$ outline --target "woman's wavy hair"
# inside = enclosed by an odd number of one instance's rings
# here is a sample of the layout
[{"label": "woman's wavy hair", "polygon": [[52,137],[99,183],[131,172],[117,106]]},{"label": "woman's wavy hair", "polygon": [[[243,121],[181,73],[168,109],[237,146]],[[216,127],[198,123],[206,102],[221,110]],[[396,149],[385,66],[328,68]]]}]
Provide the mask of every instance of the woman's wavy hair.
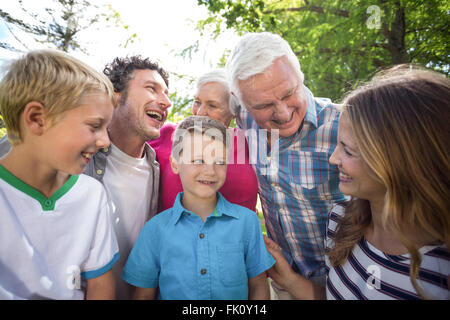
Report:
[{"label": "woman's wavy hair", "polygon": [[[346,97],[343,104],[343,112],[347,114],[352,126],[362,158],[374,173],[376,178],[387,188],[383,213],[383,223],[393,230],[410,253],[411,261],[410,276],[412,284],[420,296],[427,297],[416,282],[422,260],[418,249],[407,235],[412,230],[417,230],[427,239],[434,239],[433,243],[444,244],[450,249],[450,163],[449,159],[450,141],[450,80],[441,74],[407,65],[395,67],[384,72],[375,77],[367,84],[357,89]],[[339,221],[334,241],[335,245],[327,254],[333,266],[341,265],[347,260],[355,245],[363,236],[371,222],[371,214],[368,200],[352,199],[346,209],[344,217]]]}]

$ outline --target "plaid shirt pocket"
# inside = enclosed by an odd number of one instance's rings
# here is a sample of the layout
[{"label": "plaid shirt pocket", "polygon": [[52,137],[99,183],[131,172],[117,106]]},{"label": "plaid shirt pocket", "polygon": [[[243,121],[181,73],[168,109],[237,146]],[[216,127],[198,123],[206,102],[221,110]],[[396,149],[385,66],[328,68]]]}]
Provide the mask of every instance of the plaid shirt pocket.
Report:
[{"label": "plaid shirt pocket", "polygon": [[311,189],[315,188],[321,184],[328,182],[329,180],[330,165],[328,161],[328,153],[324,152],[296,151],[289,151],[287,160],[290,173],[291,184],[293,183],[307,189]]}]

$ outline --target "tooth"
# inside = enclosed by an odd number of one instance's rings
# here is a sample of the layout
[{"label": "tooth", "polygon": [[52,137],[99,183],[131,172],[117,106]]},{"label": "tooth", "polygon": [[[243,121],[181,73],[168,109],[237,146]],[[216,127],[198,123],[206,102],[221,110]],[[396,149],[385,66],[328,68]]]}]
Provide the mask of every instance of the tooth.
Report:
[{"label": "tooth", "polygon": [[156,116],[156,117],[160,122],[162,119],[162,115],[157,112],[153,111],[147,111],[147,113],[146,111],[147,115],[151,115]]}]

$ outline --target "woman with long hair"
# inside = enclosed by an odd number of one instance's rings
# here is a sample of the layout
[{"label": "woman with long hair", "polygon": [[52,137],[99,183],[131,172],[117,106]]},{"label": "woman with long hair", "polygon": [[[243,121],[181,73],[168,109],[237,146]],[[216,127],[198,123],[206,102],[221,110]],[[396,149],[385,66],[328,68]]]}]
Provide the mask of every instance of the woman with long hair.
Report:
[{"label": "woman with long hair", "polygon": [[449,283],[450,269],[450,161],[450,80],[435,72],[400,66],[391,69],[377,76],[369,83],[357,89],[345,98],[339,122],[338,145],[330,159],[330,163],[337,165],[340,172],[339,187],[342,193],[350,196],[350,202],[336,205],[330,213],[328,221],[326,263],[329,271],[325,290],[292,272],[273,241],[266,239],[267,248],[277,260],[277,265],[268,273],[276,282],[284,284],[289,292],[298,298],[322,298],[339,299],[450,299]]}]

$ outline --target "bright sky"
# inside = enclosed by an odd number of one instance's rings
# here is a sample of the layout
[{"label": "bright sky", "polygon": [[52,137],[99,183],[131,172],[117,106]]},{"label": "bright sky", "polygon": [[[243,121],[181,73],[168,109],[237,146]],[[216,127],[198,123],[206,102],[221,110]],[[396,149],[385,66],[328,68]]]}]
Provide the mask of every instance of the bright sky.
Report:
[{"label": "bright sky", "polygon": [[[71,53],[99,70],[116,56],[122,56],[140,54],[157,61],[168,71],[187,75],[196,78],[203,73],[215,68],[225,49],[232,49],[238,37],[230,31],[220,35],[217,40],[212,40],[207,31],[203,36],[195,28],[198,21],[206,18],[208,14],[205,7],[197,5],[197,0],[152,0],[148,1],[136,0],[90,0],[94,5],[111,4],[112,8],[119,13],[124,24],[130,26],[127,32],[123,27],[115,28],[103,28],[99,30],[93,28],[83,34],[83,39],[90,43],[86,45],[89,56],[79,53]],[[200,41],[199,51],[193,54],[192,61],[176,56],[184,49],[194,44],[196,40]],[[42,12],[45,5],[52,2],[48,0],[32,1],[23,1],[26,8],[30,8],[34,12]],[[1,9],[22,18],[19,14],[18,1],[6,1],[2,0]],[[184,82],[179,80],[171,74],[171,91],[175,89],[182,92],[189,86]],[[15,41],[3,22],[0,22],[0,41],[5,42],[6,39]],[[29,40],[25,35],[21,35],[20,40],[25,43],[29,49],[42,48],[42,45],[36,44]],[[17,57],[16,53],[0,49],[0,63],[6,59]],[[133,33],[137,33],[137,40],[133,43],[124,48],[125,40]]]}]

